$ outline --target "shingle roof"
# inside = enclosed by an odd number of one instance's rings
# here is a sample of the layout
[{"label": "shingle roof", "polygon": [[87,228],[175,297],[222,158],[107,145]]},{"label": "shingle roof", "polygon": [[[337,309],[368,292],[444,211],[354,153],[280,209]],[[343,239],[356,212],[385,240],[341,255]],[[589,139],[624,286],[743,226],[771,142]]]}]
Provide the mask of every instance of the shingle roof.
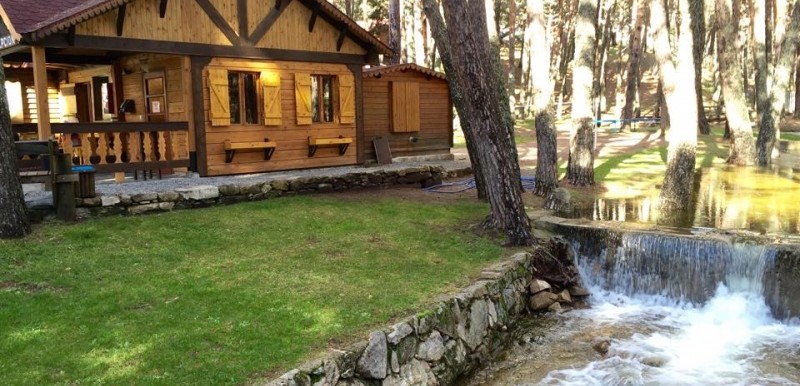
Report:
[{"label": "shingle roof", "polygon": [[412,63],[405,63],[403,64],[381,66],[366,68],[363,71],[363,77],[367,78],[372,77],[378,78],[382,75],[398,71],[402,71],[404,72],[410,70],[414,71],[433,77],[446,80],[446,75],[431,69]]},{"label": "shingle roof", "polygon": [[[0,7],[11,25],[8,26],[9,30],[21,35],[27,35],[29,39],[34,41],[65,29],[96,16],[115,9],[134,0],[0,0]],[[317,4],[323,12],[333,19],[343,23],[351,33],[375,47],[379,53],[389,56],[393,53],[390,48],[348,17],[335,6],[325,0],[311,0]]]}]

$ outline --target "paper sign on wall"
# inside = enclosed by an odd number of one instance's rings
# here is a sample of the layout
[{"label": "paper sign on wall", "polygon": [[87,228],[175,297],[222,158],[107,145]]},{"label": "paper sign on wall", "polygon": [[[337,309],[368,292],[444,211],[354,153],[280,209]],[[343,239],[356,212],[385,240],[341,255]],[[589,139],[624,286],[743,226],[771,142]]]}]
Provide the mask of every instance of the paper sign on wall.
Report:
[{"label": "paper sign on wall", "polygon": [[155,114],[161,113],[160,102],[158,101],[151,101],[151,112]]}]

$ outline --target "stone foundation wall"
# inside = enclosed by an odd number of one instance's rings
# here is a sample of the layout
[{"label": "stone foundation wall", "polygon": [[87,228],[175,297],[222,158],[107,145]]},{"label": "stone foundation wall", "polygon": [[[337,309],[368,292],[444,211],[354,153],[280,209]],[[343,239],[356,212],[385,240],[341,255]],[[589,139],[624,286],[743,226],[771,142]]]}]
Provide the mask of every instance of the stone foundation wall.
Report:
[{"label": "stone foundation wall", "polygon": [[[367,340],[346,348],[332,351],[325,357],[313,360],[265,384],[270,386],[341,385],[453,385],[460,376],[469,373],[496,357],[507,346],[510,328],[532,307],[544,310],[559,301],[555,299],[543,306],[533,300],[538,295],[556,290],[558,284],[551,285],[535,278],[542,269],[541,261],[546,260],[535,253],[519,253],[484,270],[476,282],[429,309],[407,318],[387,329],[371,332]],[[551,245],[547,254],[551,256],[554,249]],[[564,299],[562,303],[571,303],[570,299]]]},{"label": "stone foundation wall", "polygon": [[422,166],[389,171],[379,169],[336,176],[293,177],[256,182],[232,183],[216,185],[200,185],[189,188],[178,188],[172,191],[153,193],[102,195],[93,198],[76,199],[79,217],[126,214],[135,215],[242,202],[259,200],[295,194],[318,193],[352,190],[368,188],[383,188],[401,185],[419,185],[426,187],[440,184],[444,178],[460,177],[470,173],[469,168],[449,172],[438,166]]}]

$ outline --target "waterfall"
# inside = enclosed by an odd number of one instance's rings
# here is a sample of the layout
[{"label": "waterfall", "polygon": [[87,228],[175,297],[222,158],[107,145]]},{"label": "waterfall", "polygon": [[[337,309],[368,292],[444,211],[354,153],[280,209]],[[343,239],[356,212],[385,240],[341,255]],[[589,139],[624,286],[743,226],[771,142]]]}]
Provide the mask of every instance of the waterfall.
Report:
[{"label": "waterfall", "polygon": [[724,284],[732,291],[742,291],[762,294],[764,269],[774,257],[775,251],[753,242],[732,242],[725,240],[706,239],[645,233],[623,233],[619,239],[600,248],[583,248],[578,241],[573,242],[573,248],[576,252],[575,260],[585,284],[630,296],[641,295],[660,295],[679,303],[703,303],[713,296],[719,284]]}]

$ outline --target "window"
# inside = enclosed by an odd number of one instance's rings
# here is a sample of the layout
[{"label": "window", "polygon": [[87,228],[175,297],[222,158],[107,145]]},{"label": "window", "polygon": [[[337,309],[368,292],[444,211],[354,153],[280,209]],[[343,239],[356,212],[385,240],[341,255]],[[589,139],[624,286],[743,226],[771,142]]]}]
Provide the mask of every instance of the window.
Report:
[{"label": "window", "polygon": [[258,88],[259,74],[255,73],[237,72],[228,72],[228,88],[230,112],[230,124],[259,124],[258,95]]},{"label": "window", "polygon": [[311,75],[311,92],[312,122],[334,122],[334,100],[333,96],[334,84],[334,76],[326,75]]}]

